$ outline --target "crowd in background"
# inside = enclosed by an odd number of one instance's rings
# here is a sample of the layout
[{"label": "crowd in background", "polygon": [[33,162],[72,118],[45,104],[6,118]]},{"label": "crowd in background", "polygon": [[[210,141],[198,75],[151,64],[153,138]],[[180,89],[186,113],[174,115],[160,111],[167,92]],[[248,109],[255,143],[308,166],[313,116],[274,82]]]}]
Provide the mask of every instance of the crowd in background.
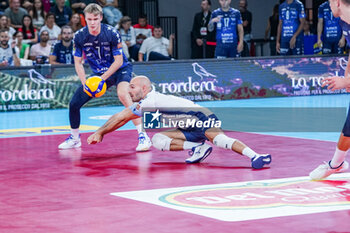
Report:
[{"label": "crowd in background", "polygon": [[[312,14],[307,14],[302,2],[298,0],[278,0],[272,10],[272,14],[268,19],[263,43],[270,43],[270,56],[281,55],[325,54],[344,54],[348,49],[339,22],[340,19],[333,17],[328,0],[324,0],[322,4],[318,8],[313,10],[318,12],[317,23],[312,18]],[[239,0],[238,10],[230,6],[231,0],[217,0],[220,4],[220,8],[211,11],[211,0],[202,0],[201,5],[202,11],[195,15],[191,34],[192,40],[192,51],[191,58],[219,58],[253,56],[255,55],[255,43],[257,40],[261,44],[261,39],[254,40],[252,29],[253,14],[248,9],[248,0]],[[240,30],[243,26],[243,32]]]},{"label": "crowd in background", "polygon": [[[118,0],[53,0],[0,0],[0,66],[12,66],[40,64],[74,64],[72,40],[75,32],[85,26],[83,10],[90,3],[96,3],[102,6],[104,15],[103,22],[113,26],[118,30],[123,40],[123,50],[129,61],[172,60],[175,36],[171,34],[168,39],[163,36],[163,28],[157,25],[148,25],[147,15],[140,15],[137,24],[132,25],[132,19],[128,16],[124,16],[118,6]],[[271,15],[268,19],[265,34],[265,41],[270,44],[270,55],[332,54],[343,54],[346,50],[346,43],[339,24],[339,19],[332,16],[328,1],[324,2],[318,9],[318,22],[316,26],[307,17],[303,4],[297,0],[279,0],[274,7]],[[247,56],[255,56],[255,46],[252,28],[253,15],[248,9],[248,0],[239,0],[238,9],[231,5],[231,0],[218,0],[220,8],[211,11],[211,0],[199,0],[202,11],[195,14],[191,34],[191,58],[221,58]]]}]

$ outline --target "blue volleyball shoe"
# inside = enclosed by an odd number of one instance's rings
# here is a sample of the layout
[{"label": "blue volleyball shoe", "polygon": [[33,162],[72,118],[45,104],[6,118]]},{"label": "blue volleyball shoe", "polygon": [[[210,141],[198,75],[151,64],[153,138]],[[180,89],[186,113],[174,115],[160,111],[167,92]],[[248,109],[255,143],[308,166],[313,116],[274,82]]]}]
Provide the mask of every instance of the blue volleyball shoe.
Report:
[{"label": "blue volleyball shoe", "polygon": [[269,154],[258,154],[254,156],[251,160],[251,164],[252,168],[256,169],[260,169],[264,167],[264,165],[267,165],[271,163],[271,155]]},{"label": "blue volleyball shoe", "polygon": [[212,147],[209,145],[205,143],[203,143],[199,145],[192,148],[189,152],[190,157],[187,160],[186,158],[186,163],[198,163],[202,161],[209,156],[212,151]]}]

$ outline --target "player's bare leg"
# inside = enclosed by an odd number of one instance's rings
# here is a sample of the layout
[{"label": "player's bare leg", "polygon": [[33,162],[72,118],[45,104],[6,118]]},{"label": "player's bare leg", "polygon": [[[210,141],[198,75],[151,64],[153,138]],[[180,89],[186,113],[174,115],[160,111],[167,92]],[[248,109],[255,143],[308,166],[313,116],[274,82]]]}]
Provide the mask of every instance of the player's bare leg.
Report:
[{"label": "player's bare leg", "polygon": [[316,180],[324,179],[334,173],[339,173],[344,171],[348,169],[349,165],[347,161],[345,161],[345,157],[347,153],[347,152],[350,148],[350,137],[344,136],[343,132],[338,141],[337,147],[334,153],[333,157],[330,161],[320,165],[309,174],[310,178]]},{"label": "player's bare leg", "polygon": [[206,129],[205,135],[213,144],[221,148],[232,150],[238,153],[246,156],[250,158],[251,160],[251,164],[253,168],[258,169],[262,168],[263,166],[271,163],[271,155],[269,154],[259,154],[254,151],[242,142],[236,139],[226,136],[222,130],[216,128],[212,128],[207,130]]},{"label": "player's bare leg", "polygon": [[[138,138],[139,142],[137,148],[136,146],[136,151],[148,151],[152,145],[151,141],[148,136],[147,133],[142,130],[141,119],[142,118],[137,118],[139,119],[134,119],[133,122],[138,132],[139,137]],[[126,108],[132,105],[133,103],[128,91],[129,86],[128,82],[123,81],[118,84],[117,89],[118,98]]]}]

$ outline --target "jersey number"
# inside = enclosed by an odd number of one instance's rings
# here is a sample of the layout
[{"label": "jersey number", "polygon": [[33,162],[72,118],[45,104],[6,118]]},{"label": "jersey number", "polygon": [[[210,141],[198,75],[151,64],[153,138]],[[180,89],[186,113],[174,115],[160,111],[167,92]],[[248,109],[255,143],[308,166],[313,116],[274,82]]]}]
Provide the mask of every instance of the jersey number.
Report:
[{"label": "jersey number", "polygon": [[228,27],[229,26],[230,18],[224,18],[224,27]]}]

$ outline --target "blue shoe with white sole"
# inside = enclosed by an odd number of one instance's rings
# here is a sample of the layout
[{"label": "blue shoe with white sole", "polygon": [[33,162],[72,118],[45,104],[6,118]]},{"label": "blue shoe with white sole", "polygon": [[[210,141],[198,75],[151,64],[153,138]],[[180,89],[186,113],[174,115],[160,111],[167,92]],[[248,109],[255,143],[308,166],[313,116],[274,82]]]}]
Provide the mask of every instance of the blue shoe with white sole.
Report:
[{"label": "blue shoe with white sole", "polygon": [[269,154],[258,154],[254,156],[251,160],[252,168],[256,169],[260,169],[264,167],[264,165],[267,165],[271,163],[271,155]]},{"label": "blue shoe with white sole", "polygon": [[191,156],[190,158],[186,159],[186,163],[198,163],[204,160],[205,158],[209,156],[212,151],[212,147],[210,145],[203,143],[203,144],[193,147],[191,151],[189,151],[189,153]]}]

